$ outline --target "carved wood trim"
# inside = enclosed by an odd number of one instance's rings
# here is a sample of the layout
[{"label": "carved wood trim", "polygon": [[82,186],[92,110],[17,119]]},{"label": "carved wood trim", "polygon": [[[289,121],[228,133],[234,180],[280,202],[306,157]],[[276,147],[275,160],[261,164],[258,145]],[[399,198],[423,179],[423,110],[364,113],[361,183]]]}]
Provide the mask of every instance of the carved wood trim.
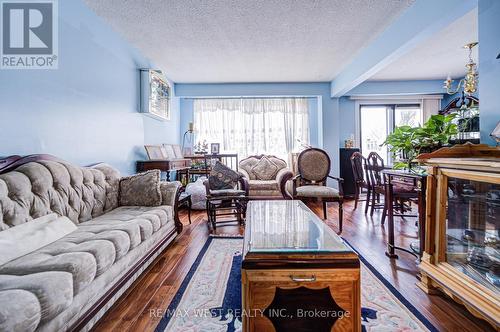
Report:
[{"label": "carved wood trim", "polygon": [[13,170],[20,166],[30,162],[35,162],[47,160],[64,162],[64,161],[52,155],[46,154],[35,154],[29,155],[23,157],[16,155],[10,156],[6,158],[0,160],[0,174],[2,174]]},{"label": "carved wood trim", "polygon": [[495,147],[489,146],[485,144],[473,144],[469,142],[461,145],[456,145],[449,147],[444,147],[430,153],[424,153],[419,155],[416,159],[421,162],[424,162],[429,159],[440,158],[500,158],[500,147]]},{"label": "carved wood trim", "polygon": [[462,96],[454,99],[445,106],[439,113],[445,115],[456,112],[462,105],[463,101],[467,107],[469,107],[474,104],[474,105],[478,106],[479,104],[479,100],[477,97],[471,96],[464,96],[462,91]]},{"label": "carved wood trim", "polygon": [[7,167],[18,160],[22,158],[21,156],[17,155],[13,155],[5,158],[1,159],[0,160],[0,172]]}]

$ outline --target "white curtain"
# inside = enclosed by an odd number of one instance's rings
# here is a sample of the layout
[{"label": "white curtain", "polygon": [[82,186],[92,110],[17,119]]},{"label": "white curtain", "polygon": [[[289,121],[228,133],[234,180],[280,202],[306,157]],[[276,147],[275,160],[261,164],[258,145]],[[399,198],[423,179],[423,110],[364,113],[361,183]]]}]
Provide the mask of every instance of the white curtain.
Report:
[{"label": "white curtain", "polygon": [[286,160],[289,153],[301,147],[299,141],[308,145],[309,141],[308,98],[240,98],[236,99],[194,99],[194,122],[196,142],[205,140],[209,143],[221,143],[221,152],[237,152],[241,158],[256,154],[273,154]]}]

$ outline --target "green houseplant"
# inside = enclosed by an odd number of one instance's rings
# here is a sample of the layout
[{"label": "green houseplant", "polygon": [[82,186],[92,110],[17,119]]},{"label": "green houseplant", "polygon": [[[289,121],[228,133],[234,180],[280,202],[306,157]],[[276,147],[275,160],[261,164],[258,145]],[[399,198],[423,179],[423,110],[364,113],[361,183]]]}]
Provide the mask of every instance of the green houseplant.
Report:
[{"label": "green houseplant", "polygon": [[455,117],[455,113],[449,115],[432,115],[429,119],[423,126],[419,127],[401,126],[396,128],[386,139],[382,145],[387,145],[394,157],[397,161],[394,165],[394,169],[412,169],[413,161],[420,153],[433,151],[441,147],[449,142],[450,138],[458,133],[457,125],[452,122]]}]

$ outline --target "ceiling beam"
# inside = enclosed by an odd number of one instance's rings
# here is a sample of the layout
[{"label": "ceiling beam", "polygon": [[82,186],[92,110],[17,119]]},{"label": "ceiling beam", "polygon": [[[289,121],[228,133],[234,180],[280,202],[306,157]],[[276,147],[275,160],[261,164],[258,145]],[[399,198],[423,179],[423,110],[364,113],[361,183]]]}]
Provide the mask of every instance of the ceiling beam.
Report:
[{"label": "ceiling beam", "polygon": [[478,0],[418,0],[401,15],[380,35],[357,55],[350,64],[345,67],[331,82],[331,97],[337,97],[342,96],[412,49],[478,6]]},{"label": "ceiling beam", "polygon": [[345,96],[379,96],[392,95],[390,96],[399,95],[416,95],[439,94],[443,94],[446,92],[443,88],[443,80],[411,80],[409,81],[367,81],[360,84],[346,93]]}]

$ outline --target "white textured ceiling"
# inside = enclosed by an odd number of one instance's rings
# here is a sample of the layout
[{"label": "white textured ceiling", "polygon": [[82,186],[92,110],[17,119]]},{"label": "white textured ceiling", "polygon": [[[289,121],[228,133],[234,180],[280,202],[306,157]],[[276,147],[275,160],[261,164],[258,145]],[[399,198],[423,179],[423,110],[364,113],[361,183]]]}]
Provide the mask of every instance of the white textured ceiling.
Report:
[{"label": "white textured ceiling", "polygon": [[[478,41],[478,31],[477,8],[476,9],[457,20],[418,46],[414,49],[391,64],[373,76],[370,80],[415,80],[438,79],[444,79],[449,75],[453,78],[463,77],[466,71],[465,65],[468,60],[468,50],[462,48],[465,44]],[[478,44],[473,51],[473,59],[478,63]]]},{"label": "white textured ceiling", "polygon": [[410,6],[415,0],[165,0],[85,0],[89,7],[160,67],[170,79],[176,82],[280,82],[325,81],[333,79],[361,48],[365,46],[399,15],[402,11]]}]

